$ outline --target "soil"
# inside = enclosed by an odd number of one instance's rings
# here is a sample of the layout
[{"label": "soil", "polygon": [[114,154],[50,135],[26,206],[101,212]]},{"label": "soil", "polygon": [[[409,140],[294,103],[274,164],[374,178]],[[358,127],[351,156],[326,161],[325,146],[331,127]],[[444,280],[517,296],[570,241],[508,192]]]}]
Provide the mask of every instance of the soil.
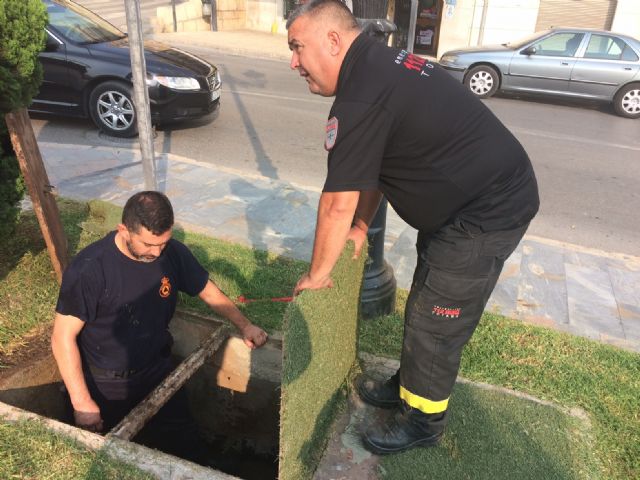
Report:
[{"label": "soil", "polygon": [[10,376],[18,367],[22,368],[38,361],[50,353],[51,346],[50,341],[52,330],[52,325],[47,325],[23,340],[23,344],[8,353],[0,353],[0,380]]}]

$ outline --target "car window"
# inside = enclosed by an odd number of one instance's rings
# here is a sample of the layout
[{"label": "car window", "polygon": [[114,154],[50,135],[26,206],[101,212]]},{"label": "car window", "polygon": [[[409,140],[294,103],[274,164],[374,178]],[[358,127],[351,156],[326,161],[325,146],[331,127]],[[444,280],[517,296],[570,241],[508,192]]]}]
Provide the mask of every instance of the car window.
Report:
[{"label": "car window", "polygon": [[552,35],[532,44],[536,49],[535,56],[551,56],[570,57],[574,56],[581,42],[583,37],[582,33],[563,32]]},{"label": "car window", "polygon": [[126,35],[115,27],[91,12],[75,4],[68,2],[64,6],[56,4],[49,4],[47,8],[49,19],[49,24],[64,36],[74,42],[82,44],[106,42],[124,38]]},{"label": "car window", "polygon": [[584,56],[586,58],[597,59],[614,60],[637,61],[639,56],[621,39],[606,35],[592,34]]},{"label": "car window", "polygon": [[517,41],[504,43],[502,45],[509,48],[514,49],[518,49],[522,48],[527,45],[531,44],[535,39],[545,36],[548,32],[548,30],[546,31],[536,32],[518,40]]}]

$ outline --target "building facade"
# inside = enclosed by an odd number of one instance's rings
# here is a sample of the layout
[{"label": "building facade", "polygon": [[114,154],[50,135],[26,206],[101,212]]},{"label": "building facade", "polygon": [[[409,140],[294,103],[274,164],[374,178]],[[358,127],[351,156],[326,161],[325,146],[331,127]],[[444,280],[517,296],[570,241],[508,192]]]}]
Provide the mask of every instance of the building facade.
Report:
[{"label": "building facade", "polygon": [[[609,30],[640,38],[640,0],[353,0],[347,2],[357,16],[365,18],[386,18],[398,25],[398,31],[389,39],[392,45],[405,49],[409,43],[410,28],[415,22],[414,52],[438,58],[444,51],[456,48],[504,43],[553,26],[583,27]],[[300,3],[300,0],[218,0],[218,29],[244,28],[275,33],[285,33],[286,16]],[[224,23],[226,18],[234,18],[233,22]],[[416,18],[411,18],[414,11]]]}]

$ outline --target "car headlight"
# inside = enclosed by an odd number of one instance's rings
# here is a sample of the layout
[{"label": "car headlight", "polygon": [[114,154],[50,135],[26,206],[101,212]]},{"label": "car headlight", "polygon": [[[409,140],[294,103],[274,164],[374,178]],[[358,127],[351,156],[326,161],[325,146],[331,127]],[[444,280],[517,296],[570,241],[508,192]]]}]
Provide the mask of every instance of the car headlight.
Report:
[{"label": "car headlight", "polygon": [[177,90],[200,90],[200,84],[195,78],[185,77],[172,77],[156,75],[152,75],[147,77],[147,84],[151,86],[158,84],[165,86],[165,87]]},{"label": "car headlight", "polygon": [[443,63],[454,64],[457,62],[458,58],[456,55],[448,55],[446,54],[441,57],[440,63]]}]

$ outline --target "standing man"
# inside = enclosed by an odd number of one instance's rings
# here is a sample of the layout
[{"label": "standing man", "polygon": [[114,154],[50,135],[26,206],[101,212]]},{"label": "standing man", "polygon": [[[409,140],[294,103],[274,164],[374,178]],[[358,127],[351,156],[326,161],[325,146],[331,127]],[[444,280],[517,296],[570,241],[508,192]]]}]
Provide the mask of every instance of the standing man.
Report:
[{"label": "standing man", "polygon": [[475,329],[504,263],[524,234],[539,205],[537,185],[529,158],[519,142],[480,101],[437,65],[409,53],[384,46],[359,31],[355,18],[339,0],[312,0],[294,11],[287,23],[292,69],[298,70],[312,93],[335,98],[326,127],[325,148],[328,152],[328,174],[319,203],[315,241],[310,269],[299,281],[294,292],[332,286],[330,274],[348,238],[353,240],[359,250],[383,194],[403,220],[418,230],[418,262],[405,312],[405,329],[400,371],[385,382],[360,381],[358,389],[362,399],[375,406],[396,409],[387,421],[373,424],[362,434],[365,445],[375,453],[390,453],[439,442],[446,424],[449,398],[457,375],[462,351]]},{"label": "standing man", "polygon": [[[175,310],[179,291],[198,296],[215,312],[228,319],[239,329],[248,347],[253,348],[263,345],[267,339],[266,332],[252,324],[210,279],[208,274],[185,245],[171,238],[174,216],[169,199],[160,192],[146,191],[135,194],[126,202],[118,229],[82,250],[64,273],[56,309],[52,339],[52,349],[71,402],[76,426],[97,432],[110,430],[160,383],[173,368],[170,356],[172,341],[168,326]],[[190,416],[184,391],[180,390],[160,411],[150,424],[157,432],[154,445],[177,455],[197,461],[202,460],[202,447],[196,439],[197,430]]]}]

